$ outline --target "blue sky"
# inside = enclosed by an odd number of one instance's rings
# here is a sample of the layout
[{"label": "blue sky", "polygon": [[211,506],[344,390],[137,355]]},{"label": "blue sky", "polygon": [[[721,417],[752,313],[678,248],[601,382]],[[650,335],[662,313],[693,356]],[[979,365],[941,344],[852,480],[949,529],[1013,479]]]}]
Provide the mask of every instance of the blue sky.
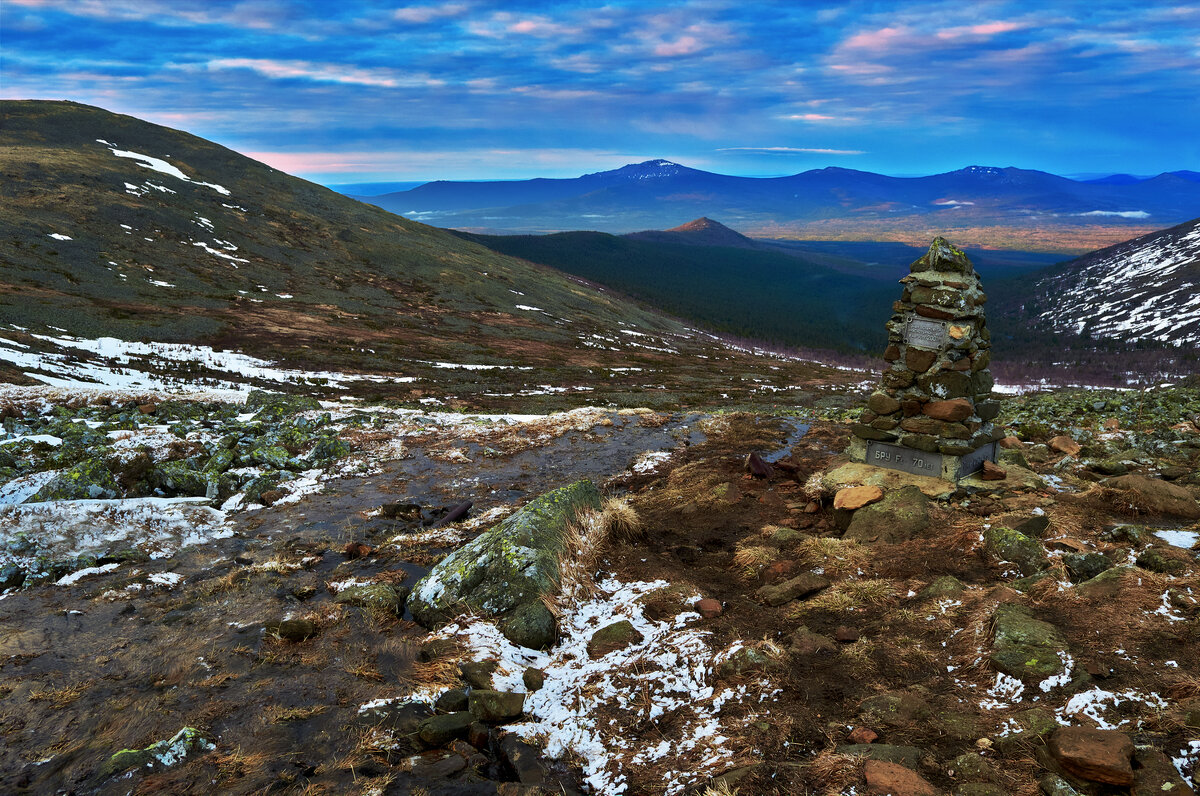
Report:
[{"label": "blue sky", "polygon": [[0,13],[0,97],[71,99],[194,132],[300,176],[324,182],[572,176],[658,157],[721,173],[776,176],[831,165],[895,174],[931,174],[973,164],[1035,168],[1063,174],[1200,170],[1200,5],[1193,2],[1055,2],[1022,0],[897,2],[696,2],[525,3],[460,0],[426,3],[175,0],[4,0]]}]

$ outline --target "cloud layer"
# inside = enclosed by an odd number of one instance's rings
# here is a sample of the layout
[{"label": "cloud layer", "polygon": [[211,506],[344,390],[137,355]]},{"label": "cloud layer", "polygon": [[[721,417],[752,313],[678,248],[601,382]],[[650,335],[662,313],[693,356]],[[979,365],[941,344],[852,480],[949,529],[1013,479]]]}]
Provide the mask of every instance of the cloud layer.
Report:
[{"label": "cloud layer", "polygon": [[336,182],[356,180],[568,176],[650,157],[666,157],[696,167],[741,174],[780,174],[833,164],[892,173],[931,173],[975,163],[1074,172],[1150,172],[1199,167],[1200,7],[1101,2],[1034,3],[1030,0],[787,3],[682,2],[520,3],[477,0],[399,5],[353,0],[333,4],[311,0],[5,0],[2,96],[71,99],[181,127],[243,151],[268,153],[304,177]]}]

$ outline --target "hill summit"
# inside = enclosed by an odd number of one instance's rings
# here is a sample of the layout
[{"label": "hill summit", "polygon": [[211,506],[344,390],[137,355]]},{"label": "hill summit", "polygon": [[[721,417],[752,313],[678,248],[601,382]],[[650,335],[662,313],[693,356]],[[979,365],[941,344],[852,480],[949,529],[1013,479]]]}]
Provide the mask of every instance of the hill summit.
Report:
[{"label": "hill summit", "polygon": [[624,237],[644,241],[703,246],[712,246],[742,248],[762,248],[762,244],[706,216],[696,219],[666,230],[650,230],[628,234]]}]

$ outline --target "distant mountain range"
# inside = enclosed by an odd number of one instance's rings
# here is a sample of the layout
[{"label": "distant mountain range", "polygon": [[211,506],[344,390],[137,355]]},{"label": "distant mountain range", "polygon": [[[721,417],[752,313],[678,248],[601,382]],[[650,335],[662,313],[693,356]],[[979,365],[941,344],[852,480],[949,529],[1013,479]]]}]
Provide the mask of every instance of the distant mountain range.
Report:
[{"label": "distant mountain range", "polygon": [[584,229],[621,233],[673,227],[681,218],[712,217],[753,237],[926,240],[930,231],[948,232],[964,243],[995,244],[1008,233],[1018,240],[1029,230],[1059,229],[1063,233],[1056,249],[1052,234],[1025,248],[1008,240],[1009,247],[1064,251],[1095,248],[1093,238],[1112,242],[1200,215],[1200,175],[1182,170],[1143,180],[1115,175],[1101,180],[1078,181],[1035,170],[974,166],[933,176],[902,178],[832,167],[776,178],[737,177],[697,170],[664,160],[653,160],[574,178],[486,182],[432,182],[407,191],[358,198],[393,212],[440,226],[491,232],[539,232]]},{"label": "distant mountain range", "polygon": [[[521,411],[595,403],[645,406],[735,400],[771,400],[753,389],[780,379],[851,378],[809,363],[778,360],[735,349],[654,310],[544,267],[503,255],[439,229],[410,221],[285,174],[199,137],[100,109],[70,102],[4,101],[0,144],[0,382],[61,384],[64,371],[102,386],[83,351],[118,350],[115,338],[157,351],[194,344],[239,352],[318,379],[301,385],[307,390],[356,390],[360,395]],[[193,384],[230,378],[223,355],[187,365]],[[144,369],[169,368],[171,358],[150,353],[137,360]],[[240,382],[276,378],[241,374]]]}]

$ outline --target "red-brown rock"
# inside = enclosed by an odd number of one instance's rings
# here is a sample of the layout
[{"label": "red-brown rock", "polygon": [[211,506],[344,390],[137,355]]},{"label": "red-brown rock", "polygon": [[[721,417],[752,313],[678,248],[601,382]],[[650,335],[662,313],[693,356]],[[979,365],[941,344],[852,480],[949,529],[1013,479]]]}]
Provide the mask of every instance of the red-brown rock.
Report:
[{"label": "red-brown rock", "polygon": [[156,413],[157,407],[154,402],[138,405],[138,409],[141,414],[150,415]]},{"label": "red-brown rock", "polygon": [[883,490],[877,486],[858,486],[840,489],[836,494],[834,501],[834,508],[842,510],[854,510],[878,501],[883,498]]},{"label": "red-brown rock", "polygon": [[984,460],[980,475],[981,479],[985,481],[995,481],[1007,479],[1007,471],[989,460]]},{"label": "red-brown rock", "polygon": [[1005,449],[1016,450],[1023,449],[1025,446],[1021,440],[1014,436],[1007,436],[998,441],[999,446]]},{"label": "red-brown rock", "polygon": [[867,792],[876,796],[940,796],[939,791],[917,773],[898,764],[877,760],[867,760],[864,770],[867,786]]},{"label": "red-brown rock", "polygon": [[868,728],[859,726],[854,728],[847,737],[848,741],[853,744],[870,744],[879,738],[878,734],[874,731]]},{"label": "red-brown rock", "polygon": [[373,552],[373,548],[361,542],[349,542],[344,549],[344,553],[347,558],[354,559],[362,558],[368,556]]},{"label": "red-brown rock", "polygon": [[1052,734],[1049,743],[1049,749],[1054,758],[1067,772],[1090,781],[1122,786],[1130,786],[1135,782],[1131,762],[1134,750],[1133,743],[1126,734],[1113,730],[1101,730],[1085,727],[1061,727]]},{"label": "red-brown rock", "polygon": [[705,598],[698,601],[695,606],[696,610],[704,619],[713,619],[720,616],[723,611],[720,601],[712,598]]},{"label": "red-brown rock", "polygon": [[1082,449],[1082,446],[1070,437],[1063,435],[1058,435],[1049,440],[1048,447],[1052,450],[1070,456],[1077,456]]},{"label": "red-brown rock", "polygon": [[905,363],[907,367],[917,373],[922,373],[929,369],[937,358],[938,354],[932,351],[927,351],[910,347],[907,350],[905,356]]},{"label": "red-brown rock", "polygon": [[925,415],[940,420],[950,422],[958,422],[968,419],[974,412],[973,404],[968,400],[963,398],[949,400],[937,401],[931,401],[925,404],[922,410]]},{"label": "red-brown rock", "polygon": [[850,643],[858,641],[861,635],[859,631],[848,626],[842,625],[837,627],[834,636],[836,641],[843,643]]},{"label": "red-brown rock", "polygon": [[916,314],[921,316],[939,320],[951,320],[956,317],[954,314],[937,308],[924,305],[918,305],[915,309]]},{"label": "red-brown rock", "polygon": [[799,569],[799,564],[793,560],[782,560],[771,564],[763,573],[762,577],[764,583],[774,583],[783,581],[794,576]]}]

